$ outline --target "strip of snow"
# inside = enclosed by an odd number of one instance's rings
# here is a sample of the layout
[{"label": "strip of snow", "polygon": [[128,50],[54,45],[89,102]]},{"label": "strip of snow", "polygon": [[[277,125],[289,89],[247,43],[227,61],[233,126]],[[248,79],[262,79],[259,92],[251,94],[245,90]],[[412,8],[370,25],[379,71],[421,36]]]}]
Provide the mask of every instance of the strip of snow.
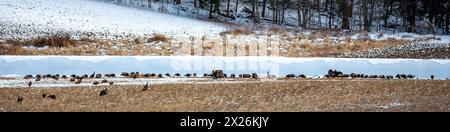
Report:
[{"label": "strip of snow", "polygon": [[90,74],[94,72],[106,74],[107,73],[114,73],[119,74],[123,72],[158,73],[180,73],[184,75],[186,73],[196,73],[201,76],[204,73],[209,73],[215,69],[222,69],[226,73],[230,74],[257,73],[262,76],[266,76],[268,72],[279,77],[288,74],[304,74],[311,77],[322,76],[326,74],[328,69],[336,69],[346,73],[356,73],[380,75],[413,74],[420,78],[428,78],[432,75],[441,79],[450,78],[450,60],[444,59],[432,59],[428,60],[420,59],[373,59],[351,58],[297,58],[275,57],[211,57],[189,56],[0,56],[0,75],[13,75],[58,74],[64,75],[79,74]]},{"label": "strip of snow", "polygon": [[[116,85],[144,85],[148,82],[150,84],[166,84],[187,83],[198,82],[206,79],[204,78],[154,78],[150,79],[146,78],[139,79],[123,78],[104,78],[109,81],[113,81],[115,86]],[[33,83],[33,87],[42,87],[46,88],[51,87],[65,87],[90,86],[94,86],[93,83],[95,81],[101,82],[103,79],[83,79],[83,82],[80,84],[75,84],[67,79],[62,79],[56,80],[49,78],[45,79],[42,79],[38,82],[32,81]],[[2,80],[0,78],[0,88],[5,87],[24,88],[28,87],[28,82],[32,80],[28,79],[24,79],[16,78],[18,79]],[[109,83],[103,83],[105,84],[100,84],[97,86],[108,85],[109,85]]]}]

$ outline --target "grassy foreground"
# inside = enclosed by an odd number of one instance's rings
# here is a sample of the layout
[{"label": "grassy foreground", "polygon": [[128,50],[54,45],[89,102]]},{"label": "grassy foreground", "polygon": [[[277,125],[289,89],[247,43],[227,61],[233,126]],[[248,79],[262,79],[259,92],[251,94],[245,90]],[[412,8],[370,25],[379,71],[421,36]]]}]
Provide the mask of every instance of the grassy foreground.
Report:
[{"label": "grassy foreground", "polygon": [[[244,83],[208,83],[172,84],[152,85],[148,91],[142,91],[143,86],[109,86],[87,87],[55,88],[0,88],[0,111],[170,111],[222,111],[229,112],[254,111],[258,112],[281,111],[375,111],[450,111],[450,80],[433,81],[429,80],[355,80],[345,79],[343,80],[290,80],[268,81],[251,81]],[[43,93],[56,95],[56,100],[41,97]],[[109,91],[108,95],[101,97],[97,95],[106,87]],[[22,102],[17,102],[18,95],[24,98]]]}]

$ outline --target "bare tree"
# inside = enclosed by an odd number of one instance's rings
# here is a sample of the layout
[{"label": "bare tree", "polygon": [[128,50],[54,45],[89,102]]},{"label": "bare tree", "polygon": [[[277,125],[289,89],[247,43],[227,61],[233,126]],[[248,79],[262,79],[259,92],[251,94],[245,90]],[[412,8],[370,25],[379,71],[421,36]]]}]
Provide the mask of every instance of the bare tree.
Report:
[{"label": "bare tree", "polygon": [[301,13],[301,0],[297,0],[297,13],[298,23],[298,27],[302,27],[302,23],[301,18],[302,18]]},{"label": "bare tree", "polygon": [[263,0],[262,11],[262,15],[261,15],[264,19],[265,17],[266,5],[267,1],[268,0]]},{"label": "bare tree", "polygon": [[446,14],[446,27],[445,25],[446,29],[445,30],[447,35],[450,35],[450,29],[449,31],[450,27],[450,1],[447,1],[446,4],[446,11],[447,9]]},{"label": "bare tree", "polygon": [[370,0],[362,0],[363,15],[362,13],[364,20],[364,30],[366,31],[370,31],[369,19],[368,16],[369,18],[368,11],[368,1]]},{"label": "bare tree", "polygon": [[227,15],[229,15],[230,7],[230,0],[227,0]]},{"label": "bare tree", "polygon": [[235,6],[235,12],[237,13],[238,12],[238,8],[239,0],[236,0],[236,5],[235,3],[236,8]]}]

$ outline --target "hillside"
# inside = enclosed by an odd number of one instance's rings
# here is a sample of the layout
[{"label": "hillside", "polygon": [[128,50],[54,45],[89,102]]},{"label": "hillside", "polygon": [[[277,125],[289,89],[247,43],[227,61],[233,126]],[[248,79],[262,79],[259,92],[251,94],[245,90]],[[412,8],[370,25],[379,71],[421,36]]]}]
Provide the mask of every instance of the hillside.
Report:
[{"label": "hillside", "polygon": [[[252,18],[248,18],[249,1],[241,1],[236,12],[230,14],[235,16],[231,18],[218,13],[212,13],[213,18],[209,18],[209,11],[204,8],[197,7],[189,0],[176,4],[171,1],[169,3],[153,1],[131,0],[124,1],[110,0],[74,0],[70,1],[58,0],[4,0],[0,5],[0,55],[71,55],[94,56],[115,55],[130,56],[134,55],[167,56],[270,56],[303,57],[386,58],[417,58],[421,59],[440,58],[450,58],[450,39],[448,35],[406,33],[396,29],[375,30],[370,32],[360,32],[360,30],[320,29],[313,27],[315,19],[311,19],[310,26],[305,28],[294,26],[297,21],[294,5],[286,7],[285,22],[276,25],[270,20],[272,7],[268,3],[267,8],[267,19],[262,19],[260,24],[255,24]],[[223,13],[226,2],[222,1],[220,8]],[[341,21],[337,19],[332,21],[337,24]],[[235,7],[234,3],[230,3],[230,7]],[[350,27],[358,27],[357,23]],[[362,20],[351,19],[356,22]],[[398,18],[394,16],[390,18]]]},{"label": "hillside", "polygon": [[189,18],[130,8],[89,0],[31,0],[3,0],[0,4],[0,30],[1,32],[0,39],[17,38],[27,38],[57,34],[70,34],[72,37],[79,38],[91,36],[98,38],[118,39],[122,38],[149,35],[156,33],[170,35],[194,35],[217,34],[226,28],[219,24],[207,22]]}]

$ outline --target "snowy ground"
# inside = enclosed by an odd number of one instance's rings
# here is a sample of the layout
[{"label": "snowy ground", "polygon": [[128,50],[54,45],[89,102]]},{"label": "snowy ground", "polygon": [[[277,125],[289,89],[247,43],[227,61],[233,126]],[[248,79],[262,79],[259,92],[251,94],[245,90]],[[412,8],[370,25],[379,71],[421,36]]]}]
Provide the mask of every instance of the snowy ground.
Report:
[{"label": "snowy ground", "polygon": [[109,38],[139,36],[147,34],[159,33],[169,35],[193,35],[216,34],[226,29],[221,25],[212,23],[188,18],[131,8],[96,1],[86,0],[2,0],[0,3],[0,38],[29,38],[39,36],[44,36],[49,34],[68,33],[74,37],[78,37],[92,33],[96,36]]},{"label": "snowy ground", "polygon": [[[422,51],[431,47],[436,47],[443,51],[444,55],[436,55],[427,52],[426,57],[416,56],[412,57],[408,55],[398,56],[402,58],[450,58],[445,53],[450,43],[450,35],[419,35],[411,33],[393,33],[387,32],[356,33],[334,32],[329,31],[319,32],[315,30],[300,30],[294,27],[272,31],[270,27],[259,29],[248,27],[250,34],[242,34],[226,33],[228,28],[233,31],[236,27],[194,19],[195,16],[184,15],[178,16],[161,13],[156,9],[160,5],[155,5],[151,8],[146,7],[138,8],[129,7],[99,0],[73,0],[69,1],[63,0],[3,0],[0,4],[0,54],[5,55],[88,55],[92,56],[101,55],[140,55],[163,56],[181,56],[190,55],[193,48],[195,52],[205,50],[205,56],[223,56],[221,45],[228,45],[227,50],[229,56],[237,46],[237,56],[245,56],[245,46],[255,47],[260,46],[265,51],[271,49],[280,53],[272,56],[301,57],[365,57],[398,58],[396,57],[382,55],[400,54],[396,51],[413,54],[417,51]],[[384,49],[388,44],[377,44],[379,49],[357,51],[328,55],[318,55],[315,50],[307,49],[312,45],[320,48],[322,44],[340,45],[347,44],[348,49],[356,49],[366,40],[381,41],[385,40],[406,41],[413,43],[417,41],[426,41],[428,45],[414,44],[414,52],[406,46]],[[57,34],[68,34],[75,39],[86,39],[90,41],[79,41],[72,47],[32,47],[40,41],[27,39],[41,37],[45,38]],[[167,41],[149,41],[151,37],[154,37],[153,32],[167,37]],[[174,5],[168,5],[166,13],[175,14]],[[19,43],[23,44],[22,48],[13,47]],[[195,11],[192,9],[187,9],[185,13]],[[201,55],[204,53],[198,52],[193,55]],[[140,44],[135,40],[141,40]],[[267,54],[259,54],[260,57]],[[138,4],[129,3],[133,5],[142,5]],[[200,10],[195,10],[203,14]],[[15,41],[6,41],[11,39]]]}]

